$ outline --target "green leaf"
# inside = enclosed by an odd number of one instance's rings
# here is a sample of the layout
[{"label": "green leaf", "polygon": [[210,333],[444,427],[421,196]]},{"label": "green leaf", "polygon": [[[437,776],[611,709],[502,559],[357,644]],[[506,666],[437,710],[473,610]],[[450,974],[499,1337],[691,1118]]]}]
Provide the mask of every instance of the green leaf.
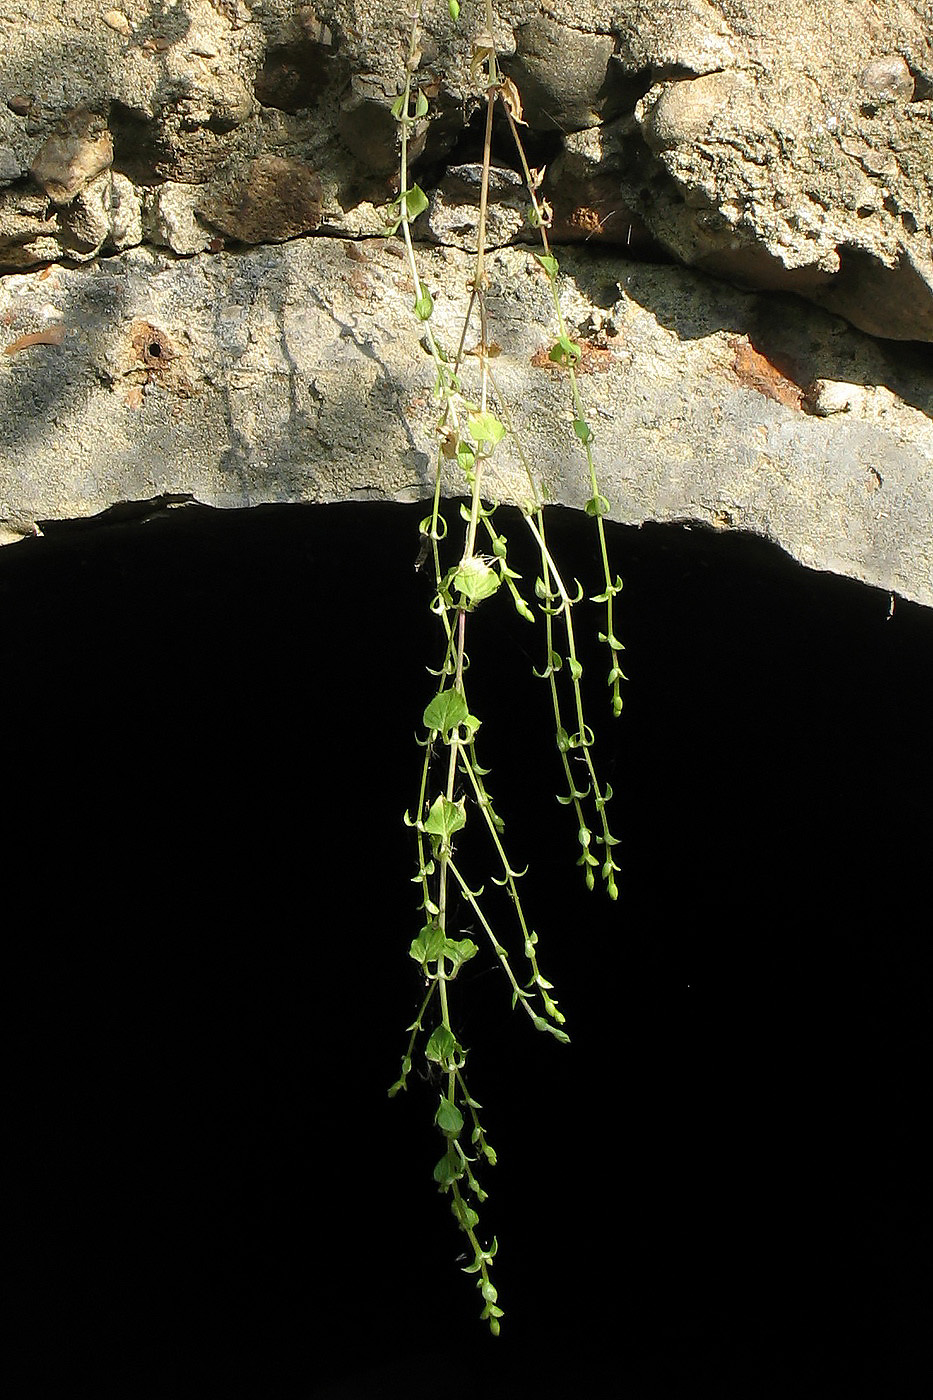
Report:
[{"label": "green leaf", "polygon": [[479,1222],[479,1217],[475,1210],[461,1197],[459,1200],[455,1198],[451,1203],[451,1210],[464,1229],[474,1229]]},{"label": "green leaf", "polygon": [[424,926],[417,938],[412,941],[409,952],[412,958],[422,964],[437,960],[445,950],[446,939],[443,932],[435,922]]},{"label": "green leaf", "polygon": [[446,939],[443,951],[445,957],[449,958],[456,968],[473,958],[479,950],[477,946],[471,939],[455,940]]},{"label": "green leaf", "polygon": [[434,1180],[439,1184],[441,1190],[445,1190],[463,1175],[464,1164],[451,1146],[446,1154],[436,1164],[433,1171]]},{"label": "green leaf", "polygon": [[468,428],[471,436],[476,443],[488,442],[493,445],[499,442],[506,434],[505,425],[494,415],[488,412],[475,412],[468,415]]},{"label": "green leaf", "polygon": [[472,481],[472,475],[475,469],[475,453],[472,447],[467,443],[462,440],[457,444],[456,455],[456,459],[458,464],[468,479]]},{"label": "green leaf", "polygon": [[597,494],[585,503],[585,510],[586,514],[592,517],[597,517],[606,515],[611,508],[610,503],[607,498],[599,494]]},{"label": "green leaf", "polygon": [[557,259],[552,255],[535,253],[533,256],[552,281],[555,279],[559,270],[559,265]]},{"label": "green leaf", "polygon": [[419,88],[416,100],[415,115],[416,119],[424,116],[428,110],[428,101],[426,96],[423,91]]},{"label": "green leaf", "polygon": [[409,220],[413,220],[428,207],[428,198],[417,184],[416,184],[402,194],[398,196],[398,203],[404,202]]},{"label": "green leaf", "polygon": [[448,1027],[440,1025],[432,1033],[425,1048],[425,1055],[428,1060],[446,1067],[451,1057],[460,1052],[460,1047]]},{"label": "green leaf", "polygon": [[428,729],[439,732],[446,737],[449,732],[464,722],[468,715],[468,708],[464,696],[456,689],[448,689],[438,693],[425,709],[423,715],[423,722]]},{"label": "green leaf", "polygon": [[468,743],[472,742],[482,722],[476,717],[472,715],[467,715],[460,728],[465,732],[461,737]]},{"label": "green leaf", "polygon": [[463,1117],[458,1107],[447,1098],[441,1097],[434,1121],[444,1134],[455,1138],[463,1128]]},{"label": "green leaf", "polygon": [[500,1328],[498,1319],[504,1315],[504,1311],[492,1303],[487,1303],[480,1316],[480,1320],[490,1320],[490,1332],[495,1336],[499,1336]]},{"label": "green leaf", "polygon": [[618,575],[614,583],[608,585],[605,591],[597,595],[593,595],[590,600],[593,602],[605,602],[619,594],[623,588],[622,579]]},{"label": "green leaf", "polygon": [[406,1089],[407,1076],[411,1069],[412,1063],[410,1057],[407,1055],[403,1057],[400,1077],[388,1090],[388,1095],[390,1098],[395,1097],[398,1092]]},{"label": "green leaf", "polygon": [[577,363],[581,356],[581,348],[564,334],[560,335],[549,353],[549,360],[553,362],[566,367]]},{"label": "green leaf", "polygon": [[501,580],[497,572],[488,564],[475,556],[463,561],[453,575],[452,584],[469,602],[475,604],[492,595],[500,586]]},{"label": "green leaf", "polygon": [[463,800],[454,803],[442,795],[436,798],[430,809],[424,824],[424,831],[448,841],[451,835],[465,825],[466,819]]},{"label": "green leaf", "polygon": [[594,439],[594,434],[584,419],[574,419],[573,424],[573,429],[575,434],[584,445],[590,444]]},{"label": "green leaf", "polygon": [[404,114],[406,98],[402,92],[393,104],[390,110],[392,115],[395,120],[401,120]]},{"label": "green leaf", "polygon": [[549,1033],[555,1038],[562,1043],[570,1043],[570,1036],[565,1032],[557,1027],[540,1015],[533,1016],[533,1023],[536,1029]]},{"label": "green leaf", "polygon": [[464,964],[478,953],[478,946],[470,939],[454,940],[447,939],[440,928],[435,922],[424,926],[416,939],[412,941],[410,948],[410,956],[416,961],[424,965],[430,962],[436,962],[443,957],[451,962],[453,974]]},{"label": "green leaf", "polygon": [[448,0],[448,8],[450,17],[453,22],[457,22],[459,18],[460,8],[458,0]]},{"label": "green leaf", "polygon": [[430,291],[423,287],[422,294],[414,303],[414,311],[420,320],[425,321],[429,320],[433,312],[434,306]]}]

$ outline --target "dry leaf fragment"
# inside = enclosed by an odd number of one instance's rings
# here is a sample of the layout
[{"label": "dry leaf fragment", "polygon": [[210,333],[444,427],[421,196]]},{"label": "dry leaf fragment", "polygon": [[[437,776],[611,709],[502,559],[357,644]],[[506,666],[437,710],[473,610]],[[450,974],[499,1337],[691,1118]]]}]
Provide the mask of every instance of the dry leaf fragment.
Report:
[{"label": "dry leaf fragment", "polygon": [[4,353],[10,355],[35,345],[48,345],[57,346],[62,344],[66,334],[64,325],[56,325],[45,330],[22,335],[4,347]]},{"label": "dry leaf fragment", "polygon": [[471,80],[475,82],[481,68],[493,55],[495,51],[495,41],[492,35],[487,31],[480,31],[474,40],[473,53],[470,68]]},{"label": "dry leaf fragment", "polygon": [[510,77],[505,77],[501,83],[500,92],[503,101],[510,115],[515,123],[524,126],[529,124],[523,120],[522,113],[523,109],[519,91],[515,83]]}]

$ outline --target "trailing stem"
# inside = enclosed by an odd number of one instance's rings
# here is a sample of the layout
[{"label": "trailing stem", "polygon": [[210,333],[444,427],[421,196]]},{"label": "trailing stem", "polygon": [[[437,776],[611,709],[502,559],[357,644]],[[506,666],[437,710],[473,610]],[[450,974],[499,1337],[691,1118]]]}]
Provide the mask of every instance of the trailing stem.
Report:
[{"label": "trailing stem", "polygon": [[[435,375],[437,457],[432,509],[420,526],[433,567],[434,594],[431,606],[442,627],[444,648],[434,693],[423,711],[424,753],[416,808],[405,818],[416,834],[423,925],[408,950],[421,969],[425,990],[391,1095],[405,1088],[419,1044],[439,1090],[435,1121],[445,1145],[433,1174],[473,1252],[465,1271],[476,1275],[483,1300],[482,1316],[498,1334],[502,1313],[490,1272],[498,1243],[481,1244],[477,1208],[487,1197],[473,1166],[496,1162],[466,1080],[467,1051],[457,1039],[451,1006],[453,985],[460,971],[480,951],[472,939],[452,937],[454,910],[462,906],[481,930],[510,987],[513,1007],[519,1004],[536,1028],[567,1042],[563,1016],[537,962],[537,935],[526,916],[518,886],[522,875],[508,860],[502,819],[495,811],[476,752],[480,722],[469,707],[467,642],[472,612],[505,584],[519,615],[527,621],[543,618],[546,664],[541,674],[549,682],[558,752],[568,790],[557,800],[574,808],[586,884],[592,889],[598,868],[610,898],[616,898],[614,844],[605,812],[612,790],[600,784],[592,758],[593,734],[585,719],[572,608],[582,599],[582,588],[567,589],[547,544],[543,491],[509,406],[496,383],[490,345],[487,302],[486,229],[494,110],[501,103],[513,135],[530,196],[530,219],[541,235],[541,251],[534,256],[551,285],[558,334],[550,358],[567,371],[576,437],[585,454],[591,495],[586,508],[596,521],[603,572],[606,631],[599,634],[611,652],[610,684],[613,713],[621,712],[621,645],[613,632],[613,603],[622,585],[610,572],[603,518],[609,506],[599,490],[592,449],[594,436],[586,421],[576,371],[581,349],[570,339],[560,304],[557,264],[546,237],[552,213],[538,193],[544,172],[530,170],[520,138],[521,98],[513,81],[501,75],[494,47],[492,0],[484,0],[485,25],[472,44],[471,71],[485,100],[485,128],[475,262],[459,342],[452,358],[441,347],[430,324],[434,301],[419,272],[411,226],[429,201],[411,177],[409,153],[412,130],[428,116],[428,100],[417,79],[422,3],[413,18],[402,91],[393,109],[400,131],[399,194],[391,209],[393,229],[404,241],[414,292],[413,313],[422,324]],[[496,506],[486,504],[482,486],[495,451],[515,450],[527,476],[528,498],[522,514],[537,548],[540,562],[534,610],[519,588],[520,575],[508,565],[507,542],[492,523]],[[509,950],[495,930],[483,901],[483,887],[468,882],[457,851],[472,815],[479,813],[493,856],[492,880],[507,891],[528,970],[525,982],[516,975]],[[451,471],[468,487],[462,549],[454,564],[443,563],[449,528],[441,512],[442,491]],[[469,327],[478,321],[478,386],[471,398],[464,394],[462,372]],[[583,786],[576,784],[572,759],[583,765]],[[447,0],[452,19],[459,18],[458,0]],[[477,552],[481,530],[491,553]]]}]

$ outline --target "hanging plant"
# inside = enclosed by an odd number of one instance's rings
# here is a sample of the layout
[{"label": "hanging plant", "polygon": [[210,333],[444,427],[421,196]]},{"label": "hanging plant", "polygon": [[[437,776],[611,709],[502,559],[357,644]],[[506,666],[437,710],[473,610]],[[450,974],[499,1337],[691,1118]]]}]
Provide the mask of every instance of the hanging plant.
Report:
[{"label": "hanging plant", "polygon": [[[604,523],[609,504],[599,488],[594,455],[595,435],[587,419],[577,374],[582,348],[571,338],[561,309],[559,264],[547,238],[553,211],[539,193],[543,172],[530,169],[521,138],[522,102],[517,86],[500,69],[494,44],[492,0],[484,0],[484,19],[470,46],[470,72],[486,107],[475,264],[457,350],[442,346],[432,327],[433,297],[420,276],[411,224],[428,206],[427,196],[411,178],[409,155],[412,133],[429,117],[428,97],[417,79],[422,3],[414,13],[402,90],[393,109],[400,137],[399,194],[390,211],[391,232],[403,238],[414,289],[413,310],[433,362],[437,447],[433,508],[421,524],[424,558],[430,560],[434,587],[431,606],[442,635],[435,690],[422,711],[424,753],[416,804],[405,819],[415,834],[423,922],[408,951],[421,973],[424,991],[391,1096],[404,1089],[419,1055],[438,1096],[433,1112],[442,1147],[433,1174],[472,1252],[465,1271],[474,1274],[484,1302],[481,1316],[498,1335],[502,1313],[491,1271],[498,1241],[482,1239],[479,1210],[486,1197],[480,1173],[496,1161],[467,1078],[468,1049],[458,1040],[452,1008],[457,975],[480,951],[473,939],[451,937],[453,909],[465,909],[490,946],[511,989],[512,1006],[525,1012],[535,1030],[569,1041],[554,990],[538,964],[538,934],[528,923],[519,888],[520,876],[507,855],[504,826],[489,793],[477,743],[482,721],[471,710],[467,685],[469,621],[477,608],[503,592],[523,620],[541,625],[543,666],[536,672],[549,686],[557,751],[565,786],[557,801],[574,811],[580,866],[590,890],[599,879],[611,900],[617,898],[617,866],[607,810],[613,791],[599,779],[593,756],[594,734],[584,717],[583,672],[575,639],[574,609],[583,597],[580,587],[568,588],[547,543],[545,492],[524,446],[519,418],[499,389],[494,364],[498,350],[489,333],[486,221],[494,112],[504,112],[527,188],[529,224],[537,230],[541,247],[532,255],[551,290],[556,334],[549,360],[565,372],[573,415],[567,450],[577,452],[588,481],[587,513],[595,522],[603,574],[603,590],[590,601],[603,605],[605,621],[599,636],[608,652],[607,682],[613,714],[621,714],[622,648],[614,629],[614,604],[623,584],[610,570]],[[522,593],[520,576],[508,563],[508,541],[495,522],[495,507],[484,488],[494,456],[510,452],[522,467],[528,492],[520,510],[539,560],[533,600]],[[467,878],[460,854],[476,831],[484,837],[490,860],[489,879],[507,890],[514,917],[515,938],[500,937],[486,909],[483,885]],[[445,490],[469,494],[461,509],[462,530],[457,541],[441,509]],[[467,381],[464,349],[471,327],[477,336]],[[524,967],[515,971],[512,943],[517,942]],[[447,0],[451,20],[460,19],[458,0]]]}]

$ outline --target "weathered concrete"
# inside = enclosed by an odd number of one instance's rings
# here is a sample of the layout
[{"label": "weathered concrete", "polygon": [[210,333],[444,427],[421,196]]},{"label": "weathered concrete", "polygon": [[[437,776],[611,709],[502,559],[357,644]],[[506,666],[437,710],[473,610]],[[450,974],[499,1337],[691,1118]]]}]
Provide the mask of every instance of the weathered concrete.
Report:
[{"label": "weathered concrete", "polygon": [[[0,356],[0,510],[10,532],[26,532],[37,520],[93,514],[115,503],[171,495],[227,507],[273,502],[367,498],[412,500],[429,492],[436,452],[431,362],[419,343],[408,272],[393,242],[311,237],[280,246],[183,259],[141,248],[90,266],[6,277],[0,292],[0,317],[8,342],[39,330],[46,340]],[[584,344],[582,385],[594,431],[602,486],[619,521],[695,520],[767,534],[804,563],[844,573],[933,605],[933,383],[905,347],[884,346],[800,299],[743,293],[686,270],[639,265],[604,253],[564,250],[562,298],[568,325]],[[581,507],[590,493],[574,436],[565,375],[546,361],[553,340],[547,281],[525,249],[502,249],[490,259],[490,335],[504,348],[495,363],[496,384],[511,405],[516,427],[554,500]],[[470,256],[455,249],[424,252],[425,279],[435,294],[435,333],[453,350],[467,299]],[[519,460],[506,441],[497,450],[489,494],[522,502],[530,494]],[[460,494],[464,482],[451,472],[447,489]]]}]

